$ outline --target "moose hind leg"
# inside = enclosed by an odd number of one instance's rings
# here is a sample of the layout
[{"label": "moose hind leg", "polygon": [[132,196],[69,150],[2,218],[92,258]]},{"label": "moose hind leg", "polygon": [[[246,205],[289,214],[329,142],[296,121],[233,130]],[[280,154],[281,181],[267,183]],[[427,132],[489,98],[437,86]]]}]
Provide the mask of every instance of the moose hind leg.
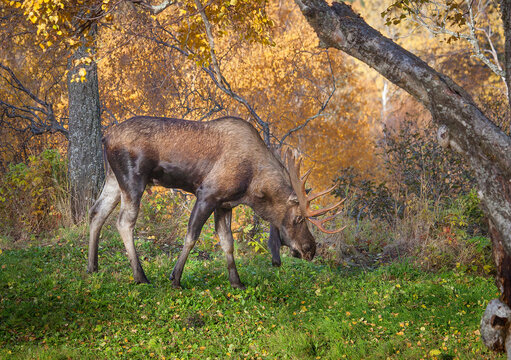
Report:
[{"label": "moose hind leg", "polygon": [[89,227],[90,235],[89,239],[88,260],[87,271],[91,273],[98,271],[98,244],[101,228],[108,217],[119,202],[120,198],[120,189],[117,181],[113,173],[109,172],[106,178],[105,184],[99,197],[90,210]]},{"label": "moose hind leg", "polygon": [[126,249],[127,253],[133,273],[133,278],[136,283],[149,283],[147,278],[139,261],[134,242],[133,235],[133,231],[139,211],[140,200],[142,193],[136,195],[135,200],[123,192],[121,194],[121,206],[117,223],[117,228],[119,232]]},{"label": "moose hind leg", "polygon": [[170,279],[174,288],[180,288],[181,286],[180,282],[185,263],[200,234],[202,227],[213,211],[215,206],[208,201],[198,198],[192,210],[188,225],[187,233],[185,237],[183,248],[171,274]]},{"label": "moose hind leg", "polygon": [[217,208],[215,211],[215,227],[220,239],[221,246],[225,254],[227,263],[229,281],[232,287],[243,289],[245,288],[240,279],[235,263],[233,254],[234,248],[234,240],[232,235],[231,226],[232,210]]}]

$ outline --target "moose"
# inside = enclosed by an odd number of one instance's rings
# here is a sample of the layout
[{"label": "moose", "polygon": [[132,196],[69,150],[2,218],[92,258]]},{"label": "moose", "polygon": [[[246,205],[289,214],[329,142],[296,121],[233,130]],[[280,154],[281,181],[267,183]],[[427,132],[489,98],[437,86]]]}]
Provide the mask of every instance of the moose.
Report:
[{"label": "moose", "polygon": [[215,229],[219,236],[221,248],[225,253],[230,284],[235,288],[244,288],[237,271],[233,255],[233,238],[231,230],[232,209],[239,204],[248,205],[263,219],[271,224],[269,243],[274,265],[280,265],[279,249],[283,245],[288,246],[293,256],[312,261],[316,251],[316,243],[307,226],[306,219],[323,231],[328,233],[337,232],[325,229],[323,224],[336,215],[320,220],[315,218],[341,206],[342,201],[325,209],[311,210],[310,202],[334,189],[310,195],[306,193],[305,184],[311,171],[300,177],[300,164],[289,150],[282,160],[267,147],[254,127],[244,120],[233,117],[225,117],[205,122],[201,122],[170,118],[139,116],[129,119],[111,128],[103,138],[103,147],[106,171],[106,180],[100,196],[90,210],[90,233],[87,271],[95,273],[98,269],[98,242],[101,229],[105,221],[120,201],[120,209],[116,225],[126,249],[136,283],[149,283],[139,261],[134,243],[133,232],[139,209],[141,198],[146,187],[154,185],[180,189],[195,194],[196,200],[190,216],[182,250],[170,277],[173,287],[181,287],[181,277],[187,259],[207,219],[214,212]]}]

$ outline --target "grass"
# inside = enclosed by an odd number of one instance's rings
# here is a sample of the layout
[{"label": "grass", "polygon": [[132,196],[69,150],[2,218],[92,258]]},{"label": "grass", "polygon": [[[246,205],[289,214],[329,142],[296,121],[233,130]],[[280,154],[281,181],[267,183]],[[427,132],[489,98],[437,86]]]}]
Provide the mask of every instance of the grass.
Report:
[{"label": "grass", "polygon": [[122,243],[115,232],[106,229],[100,246],[99,273],[91,275],[85,272],[87,251],[84,237],[71,231],[64,232],[44,246],[5,250],[0,254],[0,359],[95,359],[99,358],[164,359],[388,359],[500,359],[505,357],[487,351],[480,341],[479,321],[488,301],[498,295],[492,279],[454,271],[428,273],[402,262],[369,271],[353,268],[332,268],[318,260],[311,263],[284,256],[282,268],[271,268],[269,255],[238,256],[238,269],[247,289],[242,291],[229,288],[223,256],[220,250],[207,256],[199,249],[191,254],[183,275],[184,290],[172,289],[168,276],[177,257],[178,248],[159,248],[147,241],[139,241],[137,247],[151,285],[137,285],[130,279],[131,273]]}]

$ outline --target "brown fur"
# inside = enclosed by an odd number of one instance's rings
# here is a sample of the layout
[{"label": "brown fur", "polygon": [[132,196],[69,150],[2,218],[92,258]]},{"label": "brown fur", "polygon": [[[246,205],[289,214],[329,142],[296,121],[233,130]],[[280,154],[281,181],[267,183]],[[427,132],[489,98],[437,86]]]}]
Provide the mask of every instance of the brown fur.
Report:
[{"label": "brown fur", "polygon": [[[132,231],[138,210],[141,195],[147,185],[155,184],[171,188],[178,188],[196,194],[197,201],[191,216],[184,248],[173,272],[174,285],[178,286],[184,264],[205,220],[215,210],[215,219],[224,239],[222,245],[228,258],[229,278],[233,286],[241,287],[232,256],[232,235],[230,231],[231,208],[243,203],[253,208],[256,213],[279,230],[273,233],[273,239],[278,245],[271,246],[272,252],[282,244],[290,246],[296,255],[309,259],[314,256],[315,246],[314,240],[303,221],[291,184],[287,170],[266,146],[253,126],[239,118],[226,117],[207,122],[196,122],[177,119],[150,117],[134,117],[110,129],[104,139],[106,157],[110,169],[104,191],[91,211],[91,231],[89,257],[89,271],[97,271],[97,239],[102,224],[111,211],[111,207],[121,199],[121,212],[119,216],[118,227],[127,248],[135,279],[140,282],[147,282],[132,243]],[[115,192],[116,184],[120,191]]]}]

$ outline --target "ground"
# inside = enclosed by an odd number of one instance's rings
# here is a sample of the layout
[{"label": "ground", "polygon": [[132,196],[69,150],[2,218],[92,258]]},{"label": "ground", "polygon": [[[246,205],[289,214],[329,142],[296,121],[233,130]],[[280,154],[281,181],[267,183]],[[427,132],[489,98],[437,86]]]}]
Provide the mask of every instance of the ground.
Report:
[{"label": "ground", "polygon": [[113,358],[147,359],[259,359],[427,359],[504,359],[503,355],[490,353],[482,345],[479,334],[479,321],[488,301],[499,295],[491,277],[480,277],[461,271],[424,272],[404,261],[371,269],[332,266],[318,259],[308,262],[284,256],[282,268],[272,268],[269,254],[238,255],[237,261],[241,279],[247,286],[247,290],[234,290],[229,285],[222,251],[193,252],[185,268],[181,290],[173,289],[168,278],[178,250],[158,246],[147,240],[140,240],[137,246],[151,285],[134,285],[122,243],[115,232],[107,230],[100,247],[99,274],[86,274],[86,234],[69,231],[59,235],[45,245],[3,251],[0,255],[0,358],[78,359]]}]

